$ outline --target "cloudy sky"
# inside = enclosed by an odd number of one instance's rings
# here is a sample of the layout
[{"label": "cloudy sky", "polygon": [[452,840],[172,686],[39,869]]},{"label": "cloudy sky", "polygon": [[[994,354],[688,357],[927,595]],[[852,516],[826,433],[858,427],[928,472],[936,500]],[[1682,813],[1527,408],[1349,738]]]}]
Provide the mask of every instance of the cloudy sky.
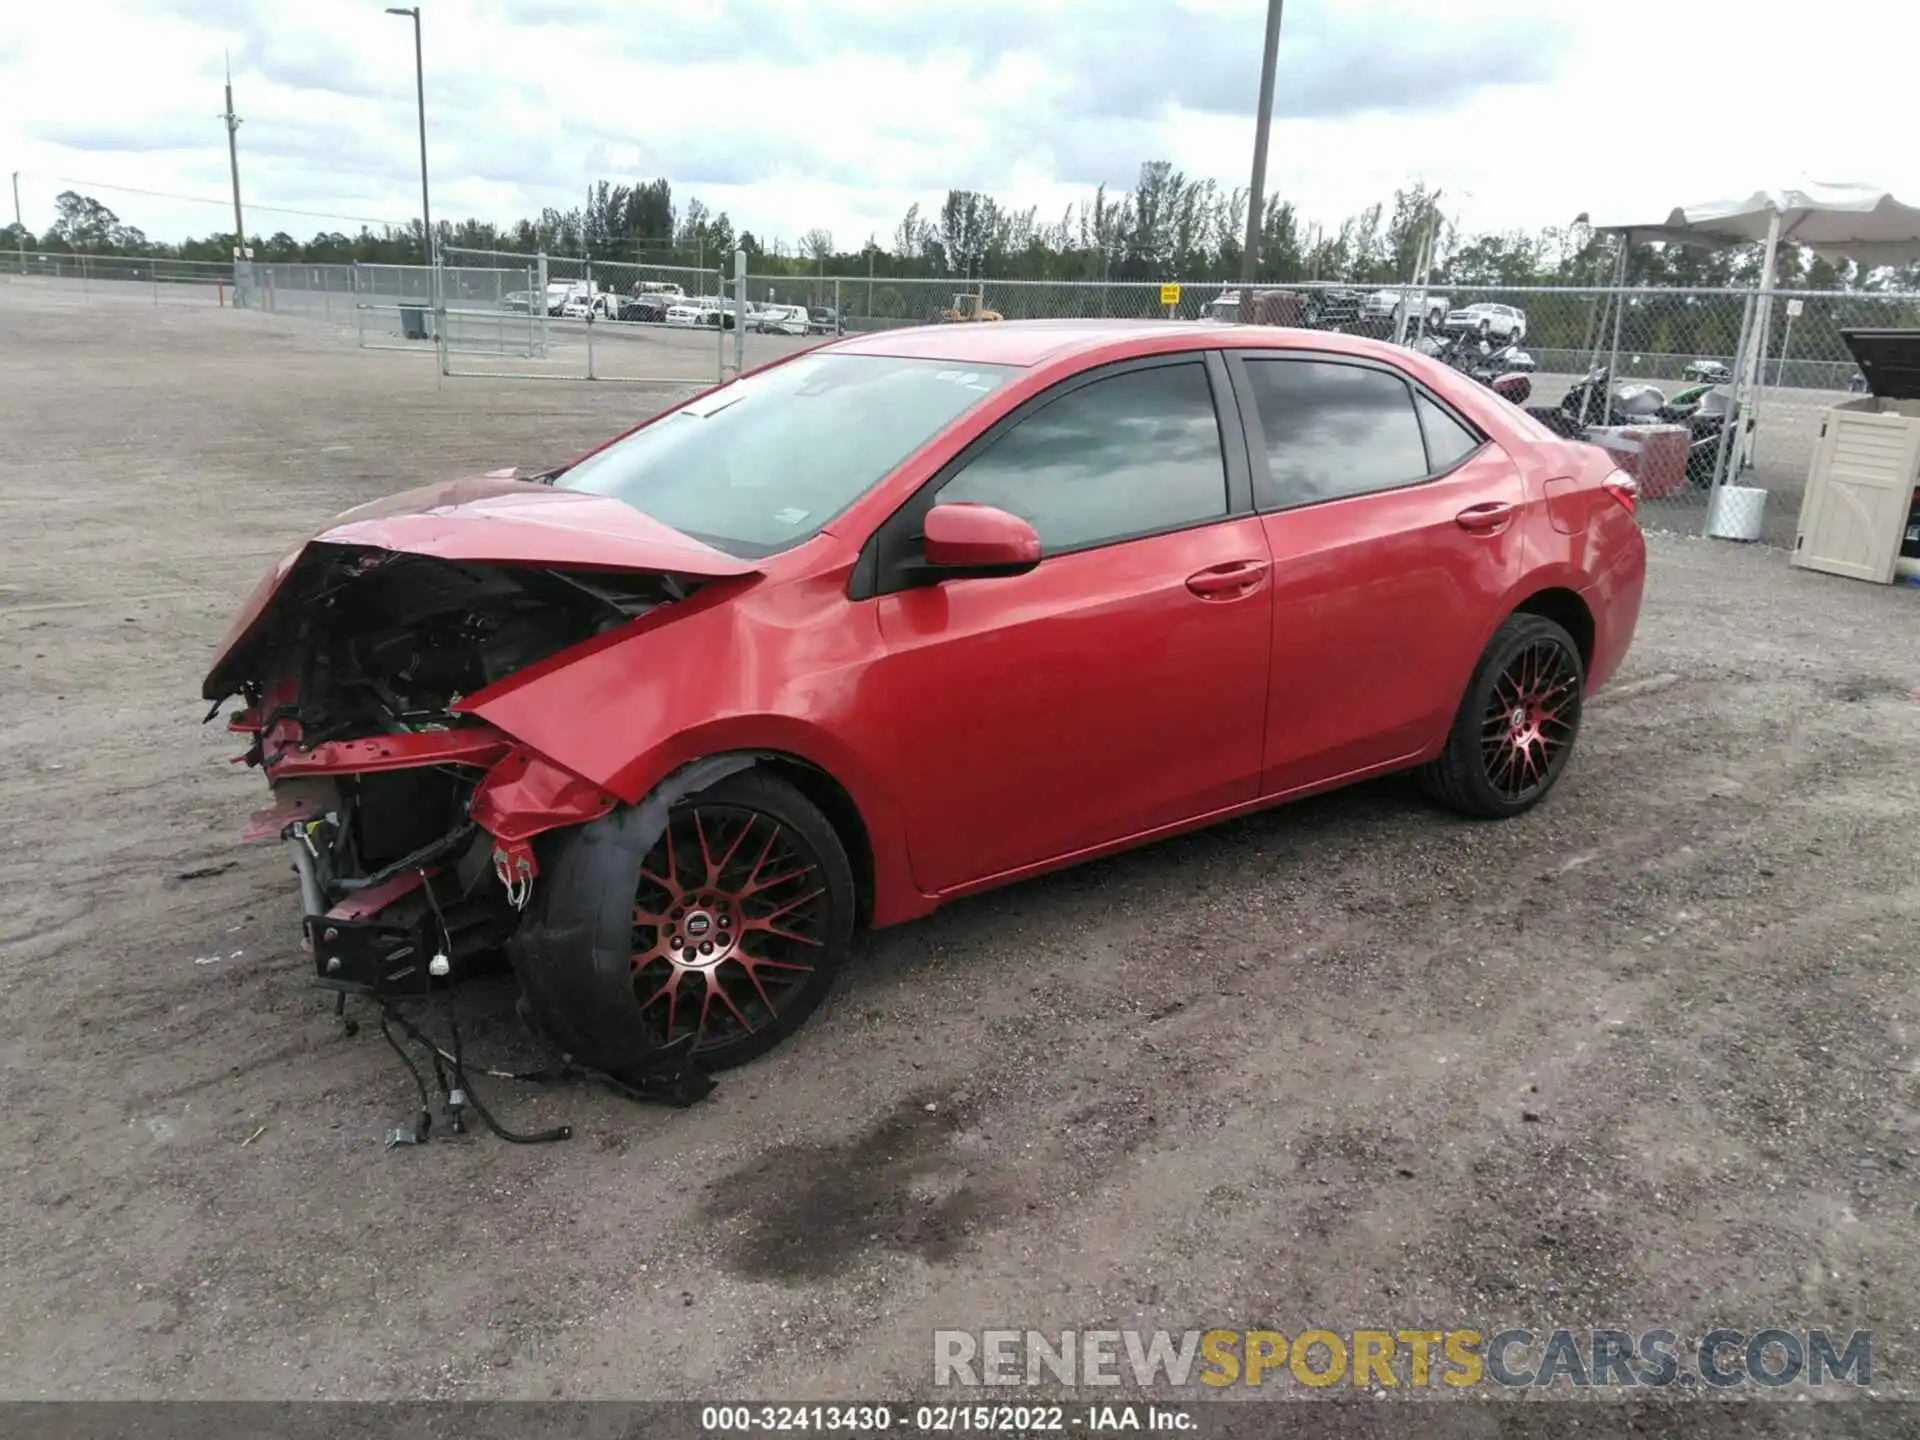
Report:
[{"label": "cloudy sky", "polygon": [[[824,227],[848,250],[874,233],[884,244],[909,203],[935,206],[948,186],[982,189],[1051,217],[1101,183],[1126,188],[1143,159],[1161,158],[1230,186],[1246,184],[1265,0],[423,0],[430,159],[435,217],[511,218],[579,203],[591,179],[670,178],[679,205],[693,195],[769,240]],[[1445,188],[1444,206],[1469,230],[1640,218],[1691,201],[1811,180],[1868,182],[1920,197],[1920,154],[1901,115],[1920,38],[1920,0],[1286,0],[1269,183],[1311,218],[1330,223],[1417,177]],[[223,52],[231,52],[249,230],[297,234],[415,216],[419,191],[411,24],[369,0],[13,0],[0,27],[0,168],[17,169],[27,225],[45,229],[60,188],[88,189],[155,238],[175,239],[231,225],[221,91]]]}]

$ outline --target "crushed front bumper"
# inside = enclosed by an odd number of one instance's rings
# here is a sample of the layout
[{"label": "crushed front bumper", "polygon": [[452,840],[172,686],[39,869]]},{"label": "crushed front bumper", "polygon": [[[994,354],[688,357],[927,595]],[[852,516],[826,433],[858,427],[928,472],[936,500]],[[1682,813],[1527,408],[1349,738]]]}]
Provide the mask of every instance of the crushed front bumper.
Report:
[{"label": "crushed front bumper", "polygon": [[[300,876],[306,940],[324,983],[338,989],[398,983],[398,971],[381,966],[406,961],[407,937],[422,929],[436,941],[421,957],[498,944],[528,904],[539,869],[532,842],[546,832],[589,822],[611,812],[618,798],[523,746],[498,729],[478,722],[441,730],[333,741],[302,748],[292,722],[278,720],[263,724],[249,711],[233,716],[228,728],[254,737],[252,747],[236,761],[261,767],[274,790],[274,804],[252,815],[246,838],[283,840]],[[403,851],[391,843],[375,863],[362,863],[363,846],[355,843],[356,803],[365,809],[368,790],[411,784],[426,786],[423,792],[399,788],[383,807],[411,841]],[[435,799],[438,833],[419,834],[410,798],[420,792]],[[332,928],[341,943],[314,942]]]}]

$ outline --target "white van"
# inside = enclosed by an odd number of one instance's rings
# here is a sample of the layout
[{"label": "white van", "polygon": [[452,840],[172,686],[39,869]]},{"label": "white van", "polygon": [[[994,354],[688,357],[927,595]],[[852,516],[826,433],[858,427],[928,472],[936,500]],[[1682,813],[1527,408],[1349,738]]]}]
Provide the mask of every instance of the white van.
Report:
[{"label": "white van", "polygon": [[761,305],[753,316],[752,328],[761,333],[803,336],[808,333],[810,327],[809,314],[805,307],[794,305]]}]

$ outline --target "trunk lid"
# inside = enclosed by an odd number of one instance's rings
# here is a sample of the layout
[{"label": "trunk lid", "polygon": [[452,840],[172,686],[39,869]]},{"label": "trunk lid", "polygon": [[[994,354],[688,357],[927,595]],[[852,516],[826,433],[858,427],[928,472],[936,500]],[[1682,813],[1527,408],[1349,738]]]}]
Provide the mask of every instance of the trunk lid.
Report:
[{"label": "trunk lid", "polygon": [[706,545],[614,499],[516,479],[510,471],[494,473],[420,487],[344,512],[286,554],[254,589],[219,646],[203,687],[204,698],[216,701],[257,679],[258,653],[269,631],[295,618],[286,613],[333,594],[357,569],[371,569],[382,555],[420,557],[468,572],[499,567],[522,573],[653,575],[697,582],[750,575],[760,567]]}]

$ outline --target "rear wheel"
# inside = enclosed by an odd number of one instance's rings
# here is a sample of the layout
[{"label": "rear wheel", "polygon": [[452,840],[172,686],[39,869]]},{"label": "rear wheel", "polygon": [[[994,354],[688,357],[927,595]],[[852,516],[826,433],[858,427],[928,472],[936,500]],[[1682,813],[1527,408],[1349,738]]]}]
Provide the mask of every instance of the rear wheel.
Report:
[{"label": "rear wheel", "polygon": [[1485,818],[1508,818],[1532,808],[1555,786],[1571,756],[1580,724],[1585,676],[1579,649],[1564,628],[1545,617],[1525,613],[1512,616],[1494,634],[1475,670],[1441,755],[1418,772],[1421,784],[1432,797],[1463,814]]}]

